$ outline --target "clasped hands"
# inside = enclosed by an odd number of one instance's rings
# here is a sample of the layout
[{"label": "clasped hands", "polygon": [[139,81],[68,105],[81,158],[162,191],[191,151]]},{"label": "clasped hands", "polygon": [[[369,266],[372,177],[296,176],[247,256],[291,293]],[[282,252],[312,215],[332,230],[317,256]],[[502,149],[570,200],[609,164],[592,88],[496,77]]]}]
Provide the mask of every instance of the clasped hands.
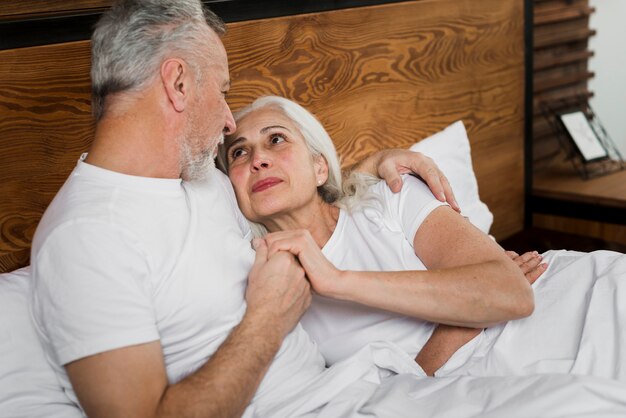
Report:
[{"label": "clasped hands", "polygon": [[[264,239],[257,239],[253,242],[256,252],[256,258],[249,276],[246,298],[249,314],[260,315],[261,320],[273,321],[277,326],[280,335],[285,336],[297,323],[310,304],[311,300],[311,288],[318,294],[333,297],[340,288],[344,273],[327,260],[309,232],[304,230],[278,232],[266,235]],[[418,175],[427,183],[433,193],[438,199],[447,201],[456,212],[460,210],[446,177],[432,160],[422,154],[404,150],[385,150],[377,153],[363,161],[356,169],[382,177],[394,192],[398,192],[402,185],[400,174],[411,173]],[[513,252],[507,252],[508,256],[520,267],[531,284],[538,279],[547,267],[536,252],[529,252],[520,256]]]}]

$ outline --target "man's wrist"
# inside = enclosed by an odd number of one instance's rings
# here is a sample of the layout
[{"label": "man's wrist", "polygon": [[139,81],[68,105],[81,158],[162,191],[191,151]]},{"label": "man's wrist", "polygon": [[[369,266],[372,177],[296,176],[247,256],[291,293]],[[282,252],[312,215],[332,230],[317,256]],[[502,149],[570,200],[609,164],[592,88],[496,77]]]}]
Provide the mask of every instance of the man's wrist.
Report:
[{"label": "man's wrist", "polygon": [[357,163],[352,167],[352,171],[369,174],[373,176],[379,176],[377,168],[380,163],[384,150],[382,151],[377,151],[372,154],[361,161]]},{"label": "man's wrist", "polygon": [[289,330],[285,331],[285,326],[279,317],[264,309],[248,309],[237,328],[240,328],[242,333],[248,333],[261,336],[263,339],[264,343],[272,345],[278,349]]}]

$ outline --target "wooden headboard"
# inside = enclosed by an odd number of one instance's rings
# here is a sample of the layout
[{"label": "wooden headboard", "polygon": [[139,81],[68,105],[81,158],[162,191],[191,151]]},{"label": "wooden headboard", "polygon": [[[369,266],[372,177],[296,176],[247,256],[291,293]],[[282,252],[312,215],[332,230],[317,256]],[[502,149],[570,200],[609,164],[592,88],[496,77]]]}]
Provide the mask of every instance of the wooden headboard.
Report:
[{"label": "wooden headboard", "polygon": [[[296,100],[317,115],[334,139],[345,164],[351,164],[374,151],[387,147],[405,147],[461,118],[468,129],[481,196],[496,216],[492,232],[499,240],[521,230],[523,225],[524,173],[523,153],[524,125],[524,44],[523,0],[420,0],[232,23],[224,40],[228,52],[233,83],[229,100],[234,111],[260,95],[277,94]],[[0,50],[0,271],[8,271],[28,263],[30,244],[41,215],[75,164],[80,154],[89,148],[93,130],[90,108],[89,65],[89,41]]]}]

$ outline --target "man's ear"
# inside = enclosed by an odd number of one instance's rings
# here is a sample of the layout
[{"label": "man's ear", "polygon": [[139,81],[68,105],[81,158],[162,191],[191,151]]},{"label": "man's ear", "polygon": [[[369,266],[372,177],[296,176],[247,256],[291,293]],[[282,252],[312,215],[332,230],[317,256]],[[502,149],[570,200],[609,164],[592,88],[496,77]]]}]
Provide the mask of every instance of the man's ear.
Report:
[{"label": "man's ear", "polygon": [[160,74],[163,85],[169,101],[177,112],[182,112],[185,108],[185,104],[189,93],[188,88],[191,82],[189,69],[184,61],[176,58],[165,60],[161,66]]},{"label": "man's ear", "polygon": [[314,158],[314,165],[315,173],[318,184],[318,186],[323,184],[327,181],[328,177],[328,164],[324,156],[320,154]]}]

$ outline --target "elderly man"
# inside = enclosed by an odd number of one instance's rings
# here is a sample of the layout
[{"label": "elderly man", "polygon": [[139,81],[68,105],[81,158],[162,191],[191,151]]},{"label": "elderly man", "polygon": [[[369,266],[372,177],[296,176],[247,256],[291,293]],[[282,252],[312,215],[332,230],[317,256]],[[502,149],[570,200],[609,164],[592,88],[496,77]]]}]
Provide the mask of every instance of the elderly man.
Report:
[{"label": "elderly man", "polygon": [[[84,155],[42,218],[34,239],[32,257],[34,283],[33,316],[45,348],[64,388],[89,417],[240,416],[252,399],[262,406],[321,373],[325,362],[297,322],[310,301],[310,290],[302,270],[292,256],[282,252],[268,259],[264,243],[254,253],[247,238],[248,228],[239,211],[228,180],[212,167],[216,145],[236,127],[225,97],[230,85],[226,53],[219,37],[224,31],[223,23],[196,0],[120,1],[100,19],[92,38],[93,109],[97,122],[94,141],[89,153]],[[440,194],[451,192],[432,163],[418,155],[408,162],[396,158],[379,164],[380,154],[364,164],[388,172],[392,183],[400,178],[390,167],[414,164]]]}]

